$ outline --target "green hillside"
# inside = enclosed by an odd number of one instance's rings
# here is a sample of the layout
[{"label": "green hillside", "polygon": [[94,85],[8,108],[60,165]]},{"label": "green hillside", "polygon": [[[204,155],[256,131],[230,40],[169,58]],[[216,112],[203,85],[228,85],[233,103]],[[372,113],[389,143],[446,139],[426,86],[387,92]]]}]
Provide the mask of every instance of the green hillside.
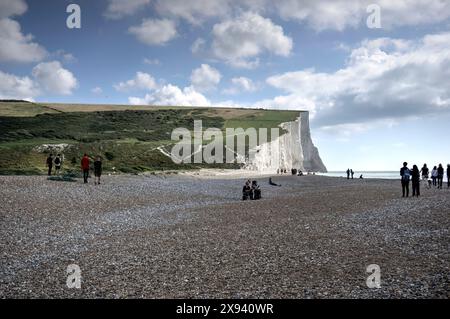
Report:
[{"label": "green hillside", "polygon": [[[299,111],[272,111],[249,109],[138,106],[115,105],[81,105],[30,103],[22,102],[0,102],[0,174],[45,174],[45,160],[49,152],[58,153],[62,148],[65,159],[64,165],[65,171],[78,171],[79,161],[83,153],[87,153],[91,156],[99,155],[103,157],[105,170],[129,173],[148,171],[191,169],[202,168],[203,164],[188,164],[178,165],[160,151],[162,146],[169,153],[174,142],[170,140],[173,128],[182,127],[193,129],[194,120],[203,120],[203,129],[211,127],[224,129],[242,127],[269,128],[276,127],[283,122],[295,120],[298,116]],[[231,168],[238,168],[238,164],[217,164],[216,167]],[[59,144],[61,148],[54,148]]]}]

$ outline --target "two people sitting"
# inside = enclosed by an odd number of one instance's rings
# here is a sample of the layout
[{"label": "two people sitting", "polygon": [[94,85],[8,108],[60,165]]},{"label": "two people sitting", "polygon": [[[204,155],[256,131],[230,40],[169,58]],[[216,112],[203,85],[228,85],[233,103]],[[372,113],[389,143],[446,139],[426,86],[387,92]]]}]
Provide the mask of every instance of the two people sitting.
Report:
[{"label": "two people sitting", "polygon": [[245,184],[243,188],[243,200],[249,200],[247,199],[253,200],[257,200],[261,199],[261,190],[256,180],[252,181],[252,183],[249,179]]}]

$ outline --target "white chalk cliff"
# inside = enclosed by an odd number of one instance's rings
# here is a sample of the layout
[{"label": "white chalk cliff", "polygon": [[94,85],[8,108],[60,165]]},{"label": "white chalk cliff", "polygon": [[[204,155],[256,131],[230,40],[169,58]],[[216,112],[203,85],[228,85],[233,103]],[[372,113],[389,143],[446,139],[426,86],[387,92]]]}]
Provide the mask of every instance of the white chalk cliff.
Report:
[{"label": "white chalk cliff", "polygon": [[312,142],[309,123],[309,112],[301,112],[295,121],[282,123],[280,127],[286,132],[276,139],[258,146],[253,151],[254,155],[249,157],[244,169],[262,172],[274,173],[279,169],[285,169],[290,172],[292,168],[306,172],[326,172],[327,170],[320,157],[318,150]]}]

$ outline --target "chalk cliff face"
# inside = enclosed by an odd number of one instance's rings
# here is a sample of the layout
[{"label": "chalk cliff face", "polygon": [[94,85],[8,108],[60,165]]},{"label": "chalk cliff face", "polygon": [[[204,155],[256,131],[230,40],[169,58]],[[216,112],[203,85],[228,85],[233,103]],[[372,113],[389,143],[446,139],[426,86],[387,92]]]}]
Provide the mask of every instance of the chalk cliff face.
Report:
[{"label": "chalk cliff face", "polygon": [[260,145],[255,150],[255,155],[249,159],[244,168],[250,170],[272,173],[280,169],[289,171],[293,168],[307,172],[326,172],[327,170],[320,157],[318,150],[312,142],[309,124],[309,112],[301,112],[296,121],[282,123],[280,127],[287,132],[273,141]]}]

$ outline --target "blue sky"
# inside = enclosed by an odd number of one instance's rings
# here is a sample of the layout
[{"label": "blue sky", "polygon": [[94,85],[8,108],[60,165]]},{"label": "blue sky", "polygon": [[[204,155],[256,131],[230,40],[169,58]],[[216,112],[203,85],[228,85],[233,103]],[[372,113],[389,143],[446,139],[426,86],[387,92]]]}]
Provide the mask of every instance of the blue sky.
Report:
[{"label": "blue sky", "polygon": [[[449,136],[450,98],[450,2],[437,0],[360,1],[328,0],[319,1],[291,0],[270,1],[266,0],[199,0],[190,2],[179,0],[93,0],[64,1],[0,0],[0,98],[21,98],[44,102],[177,105],[207,105],[309,110],[311,115],[312,135],[328,170],[396,170],[404,160],[420,165],[426,162],[430,165],[450,162],[450,149],[446,144]],[[72,2],[81,7],[81,29],[68,29],[66,8]],[[367,12],[368,6],[374,2],[380,10],[380,28],[369,28],[366,21],[373,11]]]}]

